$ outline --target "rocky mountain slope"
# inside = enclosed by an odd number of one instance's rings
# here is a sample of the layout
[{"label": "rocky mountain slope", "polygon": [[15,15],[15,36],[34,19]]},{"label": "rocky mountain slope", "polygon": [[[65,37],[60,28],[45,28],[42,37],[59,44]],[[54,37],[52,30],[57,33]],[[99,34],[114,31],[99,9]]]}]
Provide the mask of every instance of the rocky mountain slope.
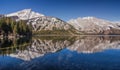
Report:
[{"label": "rocky mountain slope", "polygon": [[27,24],[31,24],[32,25],[34,30],[36,31],[37,30],[55,30],[56,27],[56,31],[58,29],[59,30],[63,30],[61,29],[66,30],[67,30],[71,28],[71,26],[65,22],[57,18],[53,17],[41,16],[43,17],[39,17],[35,18],[29,20]]},{"label": "rocky mountain slope", "polygon": [[73,28],[75,28],[81,32],[83,32],[85,34],[120,34],[120,27],[114,23],[109,21],[97,18],[93,17],[84,17],[82,18],[72,19],[69,21],[67,22],[73,26],[75,27]]},{"label": "rocky mountain slope", "polygon": [[55,17],[50,17],[42,15],[44,14],[37,13],[33,11],[30,9],[27,9],[13,13],[5,15],[7,16],[5,17],[11,17],[16,20],[19,21],[19,20],[23,20],[27,21],[27,24],[32,26],[33,32],[35,34],[47,35],[45,34],[53,35],[69,35],[77,33],[77,30],[72,26],[64,21],[60,19]]}]

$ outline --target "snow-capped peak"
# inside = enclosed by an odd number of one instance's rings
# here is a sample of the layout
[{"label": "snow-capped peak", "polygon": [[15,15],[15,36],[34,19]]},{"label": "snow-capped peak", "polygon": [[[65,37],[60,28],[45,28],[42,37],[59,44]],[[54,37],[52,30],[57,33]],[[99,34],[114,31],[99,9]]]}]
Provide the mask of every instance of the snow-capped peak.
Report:
[{"label": "snow-capped peak", "polygon": [[80,18],[70,20],[70,21],[67,22],[71,23],[72,22],[81,23],[79,22],[86,24],[91,24],[89,23],[101,26],[104,25],[102,26],[113,25],[112,22],[105,20],[94,17],[82,17],[84,18],[78,17]]},{"label": "snow-capped peak", "polygon": [[8,17],[17,16],[18,16],[19,19],[24,20],[30,19],[42,16],[44,16],[44,15],[33,11],[30,9],[26,9],[13,13],[5,15]]},{"label": "snow-capped peak", "polygon": [[103,19],[102,19],[90,16],[87,17],[81,17],[77,18],[77,20],[81,20],[90,21],[98,21],[107,22],[111,22]]},{"label": "snow-capped peak", "polygon": [[92,19],[97,19],[94,17],[84,17],[81,19],[89,19],[87,20]]},{"label": "snow-capped peak", "polygon": [[83,31],[90,32],[90,31],[96,33],[96,31],[101,32],[105,31],[106,30],[110,30],[111,28],[116,29],[120,29],[118,26],[118,25],[115,24],[110,21],[104,20],[105,19],[101,19],[94,17],[82,17],[84,18],[78,17],[80,18],[70,20],[69,22],[68,20],[68,23],[75,27],[77,30]]}]

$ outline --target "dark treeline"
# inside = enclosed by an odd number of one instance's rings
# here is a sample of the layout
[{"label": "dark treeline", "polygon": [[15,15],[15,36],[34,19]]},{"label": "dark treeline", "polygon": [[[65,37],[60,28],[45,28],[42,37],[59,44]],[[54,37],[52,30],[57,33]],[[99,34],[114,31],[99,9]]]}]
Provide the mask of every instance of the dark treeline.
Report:
[{"label": "dark treeline", "polygon": [[5,55],[13,53],[15,53],[19,50],[20,51],[25,50],[27,47],[28,46],[31,44],[31,37],[20,37],[22,38],[8,39],[9,38],[0,39],[0,55]]},{"label": "dark treeline", "polygon": [[31,35],[32,31],[32,30],[31,26],[30,26],[26,24],[26,21],[20,20],[21,21],[16,21],[9,17],[4,17],[0,18],[0,35],[7,36],[11,35],[12,36],[22,36]]}]

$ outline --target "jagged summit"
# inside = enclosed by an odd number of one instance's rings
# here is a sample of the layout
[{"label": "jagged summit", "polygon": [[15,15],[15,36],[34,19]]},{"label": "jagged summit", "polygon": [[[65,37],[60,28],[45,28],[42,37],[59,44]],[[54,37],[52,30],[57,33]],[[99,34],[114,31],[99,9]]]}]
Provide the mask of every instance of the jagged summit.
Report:
[{"label": "jagged summit", "polygon": [[38,17],[43,16],[45,15],[32,11],[31,9],[25,9],[20,11],[12,13],[5,15],[8,17],[16,16],[20,19],[22,20],[26,20]]}]

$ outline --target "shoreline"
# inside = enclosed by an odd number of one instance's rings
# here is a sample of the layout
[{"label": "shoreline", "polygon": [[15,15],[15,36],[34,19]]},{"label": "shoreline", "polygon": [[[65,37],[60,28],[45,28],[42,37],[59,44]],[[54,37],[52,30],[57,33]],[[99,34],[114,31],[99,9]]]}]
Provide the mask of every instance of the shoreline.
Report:
[{"label": "shoreline", "polygon": [[120,36],[120,35],[32,35],[35,36]]},{"label": "shoreline", "polygon": [[[31,37],[34,36],[100,36],[98,37],[103,36],[120,36],[120,35],[31,35]],[[30,35],[26,36],[21,36],[17,35],[19,36],[12,35],[14,36],[10,35],[6,36],[0,35],[0,39],[9,38],[7,39],[12,39],[25,37],[30,37]]]},{"label": "shoreline", "polygon": [[17,35],[19,36],[11,35],[6,36],[0,35],[0,39],[8,38],[9,39],[13,39],[18,38],[27,37],[29,36],[21,36]]}]

